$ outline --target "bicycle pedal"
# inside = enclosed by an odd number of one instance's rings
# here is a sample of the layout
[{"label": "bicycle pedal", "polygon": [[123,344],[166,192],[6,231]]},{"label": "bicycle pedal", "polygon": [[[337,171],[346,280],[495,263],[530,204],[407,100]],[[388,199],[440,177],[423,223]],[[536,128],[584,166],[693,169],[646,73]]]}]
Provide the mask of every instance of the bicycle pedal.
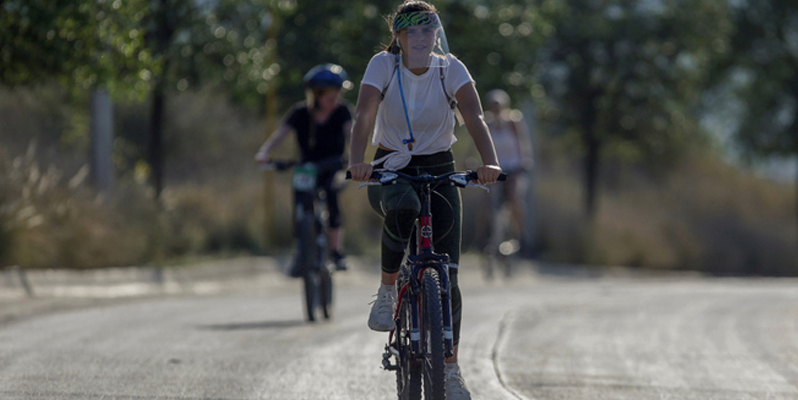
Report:
[{"label": "bicycle pedal", "polygon": [[398,356],[398,352],[395,351],[392,346],[386,346],[385,351],[382,356],[383,360],[382,359],[382,364],[384,369],[390,371],[394,371],[399,368],[396,364],[391,364],[391,359],[394,355]]},{"label": "bicycle pedal", "polygon": [[394,371],[398,369],[398,366],[390,363],[390,361],[386,359],[383,359],[382,365],[383,363],[383,369],[389,371]]},{"label": "bicycle pedal", "polygon": [[393,355],[387,352],[383,354],[383,359],[382,361],[383,369],[390,371],[394,371],[398,368],[396,364],[392,364],[390,358]]}]

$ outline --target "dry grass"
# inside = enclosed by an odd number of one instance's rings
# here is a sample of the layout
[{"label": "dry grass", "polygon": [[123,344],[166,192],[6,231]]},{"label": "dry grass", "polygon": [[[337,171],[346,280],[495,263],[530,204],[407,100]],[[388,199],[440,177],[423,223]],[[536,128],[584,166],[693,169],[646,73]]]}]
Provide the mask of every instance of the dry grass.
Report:
[{"label": "dry grass", "polygon": [[[213,93],[185,94],[172,99],[168,110],[178,116],[170,120],[167,187],[160,202],[153,201],[148,187],[136,180],[129,163],[120,163],[121,173],[114,193],[102,196],[91,189],[79,162],[85,148],[65,146],[59,135],[81,131],[80,118],[65,118],[68,109],[56,107],[53,97],[0,93],[1,115],[16,114],[15,131],[0,131],[5,150],[0,147],[0,264],[35,268],[50,267],[88,268],[109,266],[172,263],[181,258],[236,253],[259,254],[289,254],[293,250],[290,175],[258,172],[251,158],[274,123],[268,124],[256,114],[237,109]],[[600,187],[599,210],[592,223],[584,218],[581,179],[574,158],[563,143],[551,138],[541,138],[534,190],[539,257],[557,262],[636,266],[642,268],[699,270],[721,274],[798,275],[798,230],[796,226],[794,186],[768,181],[729,165],[708,152],[688,157],[665,177],[653,178],[632,167],[614,167]],[[378,254],[381,220],[369,207],[365,190],[357,190],[355,184],[348,183],[340,196],[346,225],[345,238],[349,253]],[[483,196],[477,191],[464,191],[464,249],[481,241],[478,222]],[[140,104],[121,104],[117,114],[124,139],[144,134],[146,107]],[[468,160],[476,155],[468,135],[461,133],[455,149],[459,169],[472,167]],[[289,143],[282,152],[288,159],[296,152]]]},{"label": "dry grass", "polygon": [[622,265],[648,268],[700,270],[720,274],[798,275],[798,241],[794,208],[794,188],[790,185],[768,181],[729,165],[718,158],[704,154],[687,158],[665,178],[655,179],[637,175],[627,169],[621,183],[612,189],[602,186],[598,212],[594,222],[590,223],[583,218],[579,203],[581,197],[575,174],[563,171],[541,174],[537,192],[541,202],[541,209],[543,246],[547,257],[558,261],[604,265]]}]

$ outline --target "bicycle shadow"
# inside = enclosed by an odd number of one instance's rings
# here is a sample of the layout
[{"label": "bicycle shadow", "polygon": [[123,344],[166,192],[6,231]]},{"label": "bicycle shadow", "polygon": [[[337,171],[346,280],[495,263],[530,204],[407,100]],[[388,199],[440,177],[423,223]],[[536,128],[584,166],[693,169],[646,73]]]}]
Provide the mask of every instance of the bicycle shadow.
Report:
[{"label": "bicycle shadow", "polygon": [[223,324],[201,325],[197,327],[202,330],[223,331],[257,330],[288,329],[303,326],[309,324],[304,320],[285,320],[281,321],[273,321],[253,322],[233,323]]}]

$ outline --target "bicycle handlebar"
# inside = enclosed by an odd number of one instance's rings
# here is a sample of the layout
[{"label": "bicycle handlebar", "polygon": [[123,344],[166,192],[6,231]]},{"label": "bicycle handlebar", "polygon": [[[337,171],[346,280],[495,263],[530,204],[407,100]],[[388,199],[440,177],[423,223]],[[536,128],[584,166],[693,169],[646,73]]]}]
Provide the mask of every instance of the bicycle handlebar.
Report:
[{"label": "bicycle handlebar", "polygon": [[[258,162],[260,169],[265,171],[270,170],[284,171],[299,165],[303,165],[304,164],[298,160],[271,160],[267,162]],[[340,170],[343,166],[343,163],[341,157],[329,157],[324,159],[316,161],[303,163],[305,164],[312,164],[315,168],[321,172]]]},{"label": "bicycle handlebar", "polygon": [[264,171],[275,170],[280,171],[284,171],[293,167],[300,163],[296,161],[273,160],[268,162],[264,163],[259,162],[258,164],[260,169]]},{"label": "bicycle handlebar", "polygon": [[[425,174],[418,176],[409,175],[396,171],[373,171],[371,177],[377,182],[367,182],[362,185],[385,185],[392,184],[399,178],[418,184],[427,184],[448,181],[454,185],[460,187],[474,186],[483,187],[480,185],[471,184],[470,181],[478,181],[478,173],[475,171],[456,171],[443,174],[438,176],[434,176]],[[497,180],[500,181],[506,181],[507,177],[507,173],[501,173]],[[347,170],[346,177],[347,180],[351,179],[351,172]]]}]

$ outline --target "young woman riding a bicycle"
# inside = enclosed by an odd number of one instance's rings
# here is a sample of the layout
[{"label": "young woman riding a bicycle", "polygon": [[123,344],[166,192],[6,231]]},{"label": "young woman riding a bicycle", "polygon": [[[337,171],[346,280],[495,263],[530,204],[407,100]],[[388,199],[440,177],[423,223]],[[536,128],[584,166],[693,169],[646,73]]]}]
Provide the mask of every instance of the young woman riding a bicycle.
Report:
[{"label": "young woman riding a bicycle", "polygon": [[[444,174],[455,170],[451,147],[454,142],[455,107],[459,106],[465,125],[484,163],[477,170],[479,184],[494,183],[501,172],[473,80],[464,64],[449,52],[445,33],[433,6],[423,1],[409,1],[400,5],[393,19],[391,45],[371,59],[361,84],[352,131],[349,171],[355,181],[368,182],[375,169],[401,172],[411,176]],[[381,284],[367,323],[371,329],[378,331],[393,331],[397,296],[396,282],[407,244],[417,217],[421,211],[419,199],[411,185],[399,183],[389,186],[370,186],[368,195],[372,208],[384,218],[381,249]],[[461,241],[461,198],[457,187],[446,185],[438,188],[431,200],[432,225],[440,229],[434,239],[435,251],[449,255],[450,293],[452,310],[454,349],[452,356],[446,359],[446,393],[449,400],[471,399],[457,365],[457,349],[462,311],[462,301],[457,279]],[[363,159],[372,127],[374,133],[372,144],[379,147],[371,164]]]},{"label": "young woman riding a bicycle", "polygon": [[[333,64],[323,64],[313,68],[304,76],[304,83],[307,89],[307,100],[295,104],[288,112],[277,130],[264,144],[255,157],[259,164],[269,164],[272,160],[272,152],[294,131],[301,156],[301,164],[316,165],[316,186],[324,191],[329,214],[328,221],[328,229],[330,257],[338,270],[345,270],[343,239],[341,229],[342,221],[338,198],[338,189],[334,183],[335,173],[343,168],[342,158],[345,150],[347,134],[351,131],[352,119],[348,104],[341,97],[342,89],[351,85],[348,76],[341,66]],[[307,209],[311,209],[315,194],[311,191],[295,191],[294,195],[296,207],[303,206]],[[296,270],[291,274],[296,276]]]},{"label": "young woman riding a bicycle", "polygon": [[507,181],[498,188],[485,195],[485,205],[480,221],[484,222],[483,231],[490,235],[486,238],[486,245],[483,253],[486,257],[484,264],[486,278],[491,279],[495,271],[503,264],[505,275],[509,277],[511,273],[512,256],[522,251],[529,253],[523,246],[531,246],[529,233],[526,227],[526,211],[525,196],[528,188],[531,169],[533,165],[530,133],[521,111],[510,108],[510,96],[503,89],[493,89],[485,95],[486,119],[498,158],[503,170],[508,176]]}]

